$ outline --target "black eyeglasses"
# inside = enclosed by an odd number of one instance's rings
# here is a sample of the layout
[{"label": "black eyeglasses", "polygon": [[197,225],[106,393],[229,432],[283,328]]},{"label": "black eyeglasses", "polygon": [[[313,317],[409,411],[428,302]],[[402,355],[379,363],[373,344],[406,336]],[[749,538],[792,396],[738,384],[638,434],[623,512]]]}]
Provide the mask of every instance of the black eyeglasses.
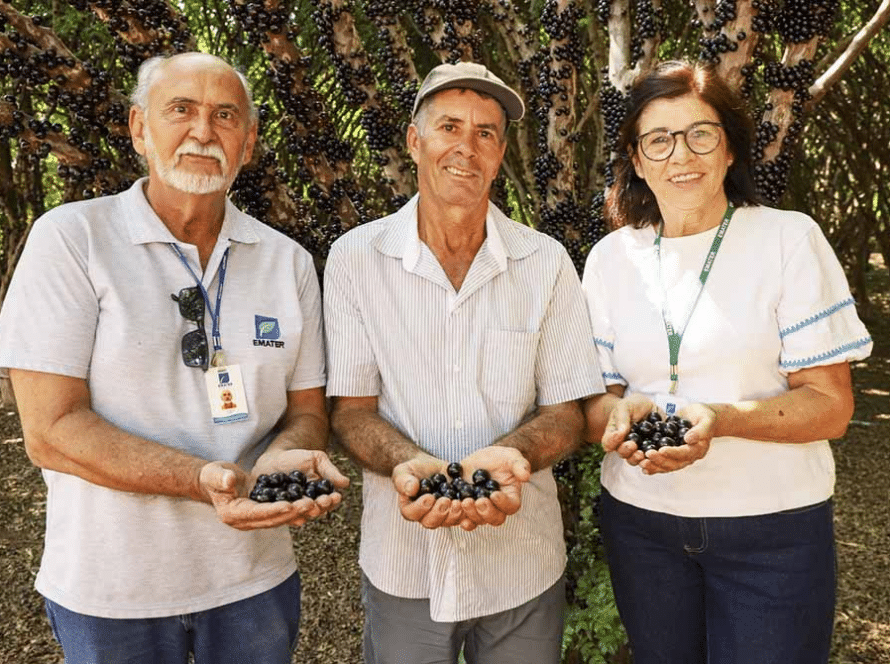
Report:
[{"label": "black eyeglasses", "polygon": [[172,299],[178,303],[180,315],[186,319],[197,324],[197,329],[186,333],[181,339],[181,351],[184,364],[189,367],[207,370],[209,363],[209,349],[204,322],[204,316],[205,300],[200,288],[196,286],[192,286],[179,291],[178,295],[171,295]]},{"label": "black eyeglasses", "polygon": [[675,149],[677,136],[682,134],[689,150],[698,155],[704,155],[714,151],[718,147],[721,138],[719,128],[723,126],[721,123],[705,121],[692,124],[685,129],[672,132],[662,129],[652,131],[637,137],[637,141],[644,156],[653,161],[662,161],[668,159]]}]

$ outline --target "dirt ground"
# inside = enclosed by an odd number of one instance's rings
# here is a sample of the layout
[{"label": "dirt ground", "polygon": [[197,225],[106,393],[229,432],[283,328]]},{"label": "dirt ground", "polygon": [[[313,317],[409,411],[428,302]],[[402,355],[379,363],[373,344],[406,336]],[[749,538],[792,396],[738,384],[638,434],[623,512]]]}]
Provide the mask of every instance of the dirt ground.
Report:
[{"label": "dirt ground", "polygon": [[[875,297],[866,322],[876,342],[873,356],[853,367],[857,409],[846,436],[833,444],[837,463],[836,520],[839,571],[838,600],[832,664],[890,664],[890,438],[890,283],[885,266],[877,263],[870,280],[883,294]],[[32,585],[40,562],[46,491],[38,471],[29,464],[23,448],[19,423],[14,412],[0,412],[0,617],[0,664],[59,664],[63,654],[52,639],[39,597]],[[361,501],[360,477],[349,462],[334,453],[339,465],[348,470],[353,481],[339,510],[323,520],[293,531],[294,548],[304,584],[301,638],[294,664],[358,664],[361,660],[362,610],[358,594],[359,572],[356,562]]]}]

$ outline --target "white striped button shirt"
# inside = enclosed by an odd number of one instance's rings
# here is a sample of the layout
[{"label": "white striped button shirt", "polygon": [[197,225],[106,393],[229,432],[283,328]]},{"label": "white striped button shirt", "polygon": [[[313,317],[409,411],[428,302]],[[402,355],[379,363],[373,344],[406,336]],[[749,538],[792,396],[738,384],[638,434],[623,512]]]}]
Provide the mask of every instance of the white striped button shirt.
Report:
[{"label": "white striped button shirt", "polygon": [[[351,230],[334,244],[326,264],[324,300],[329,369],[329,396],[377,396],[379,415],[426,451],[447,461],[458,461],[516,428],[534,406],[558,404],[604,391],[589,321],[577,274],[564,248],[553,239],[514,222],[491,204],[486,223],[487,236],[457,293],[437,260],[417,234],[417,195],[396,214]],[[485,526],[468,533],[458,527],[430,530],[402,518],[391,478],[364,471],[360,565],[373,585],[386,593],[405,598],[429,598],[432,620],[454,622],[513,608],[539,595],[559,579],[565,563],[562,521],[552,472],[548,469],[535,473],[522,490],[523,507],[500,527]]]}]

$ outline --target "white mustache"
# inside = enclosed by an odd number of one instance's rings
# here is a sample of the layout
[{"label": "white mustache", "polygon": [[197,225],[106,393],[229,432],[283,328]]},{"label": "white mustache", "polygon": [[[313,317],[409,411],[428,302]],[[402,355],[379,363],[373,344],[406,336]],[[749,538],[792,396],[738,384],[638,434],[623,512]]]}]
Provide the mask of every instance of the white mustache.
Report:
[{"label": "white mustache", "polygon": [[203,145],[192,139],[188,139],[179,146],[175,152],[174,156],[178,159],[184,155],[190,155],[213,158],[219,161],[223,170],[227,170],[228,166],[226,156],[220,147],[212,144],[208,145]]}]

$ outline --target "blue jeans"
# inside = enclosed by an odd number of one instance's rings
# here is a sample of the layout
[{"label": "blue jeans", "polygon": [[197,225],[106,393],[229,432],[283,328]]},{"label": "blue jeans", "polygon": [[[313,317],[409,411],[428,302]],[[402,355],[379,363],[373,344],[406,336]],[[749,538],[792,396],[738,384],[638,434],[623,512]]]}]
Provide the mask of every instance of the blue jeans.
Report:
[{"label": "blue jeans", "polygon": [[265,593],[205,611],[177,616],[141,619],[113,619],[88,616],[70,611],[46,599],[46,610],[55,637],[63,648],[66,664],[186,664],[192,652],[195,664],[290,664],[298,636],[300,609],[300,577],[296,572],[291,577]]},{"label": "blue jeans", "polygon": [[603,489],[600,507],[600,524],[619,613],[628,633],[635,664],[823,664],[828,662],[834,614],[836,574],[832,501],[788,511],[751,517],[687,518],[637,508],[615,499]]}]

